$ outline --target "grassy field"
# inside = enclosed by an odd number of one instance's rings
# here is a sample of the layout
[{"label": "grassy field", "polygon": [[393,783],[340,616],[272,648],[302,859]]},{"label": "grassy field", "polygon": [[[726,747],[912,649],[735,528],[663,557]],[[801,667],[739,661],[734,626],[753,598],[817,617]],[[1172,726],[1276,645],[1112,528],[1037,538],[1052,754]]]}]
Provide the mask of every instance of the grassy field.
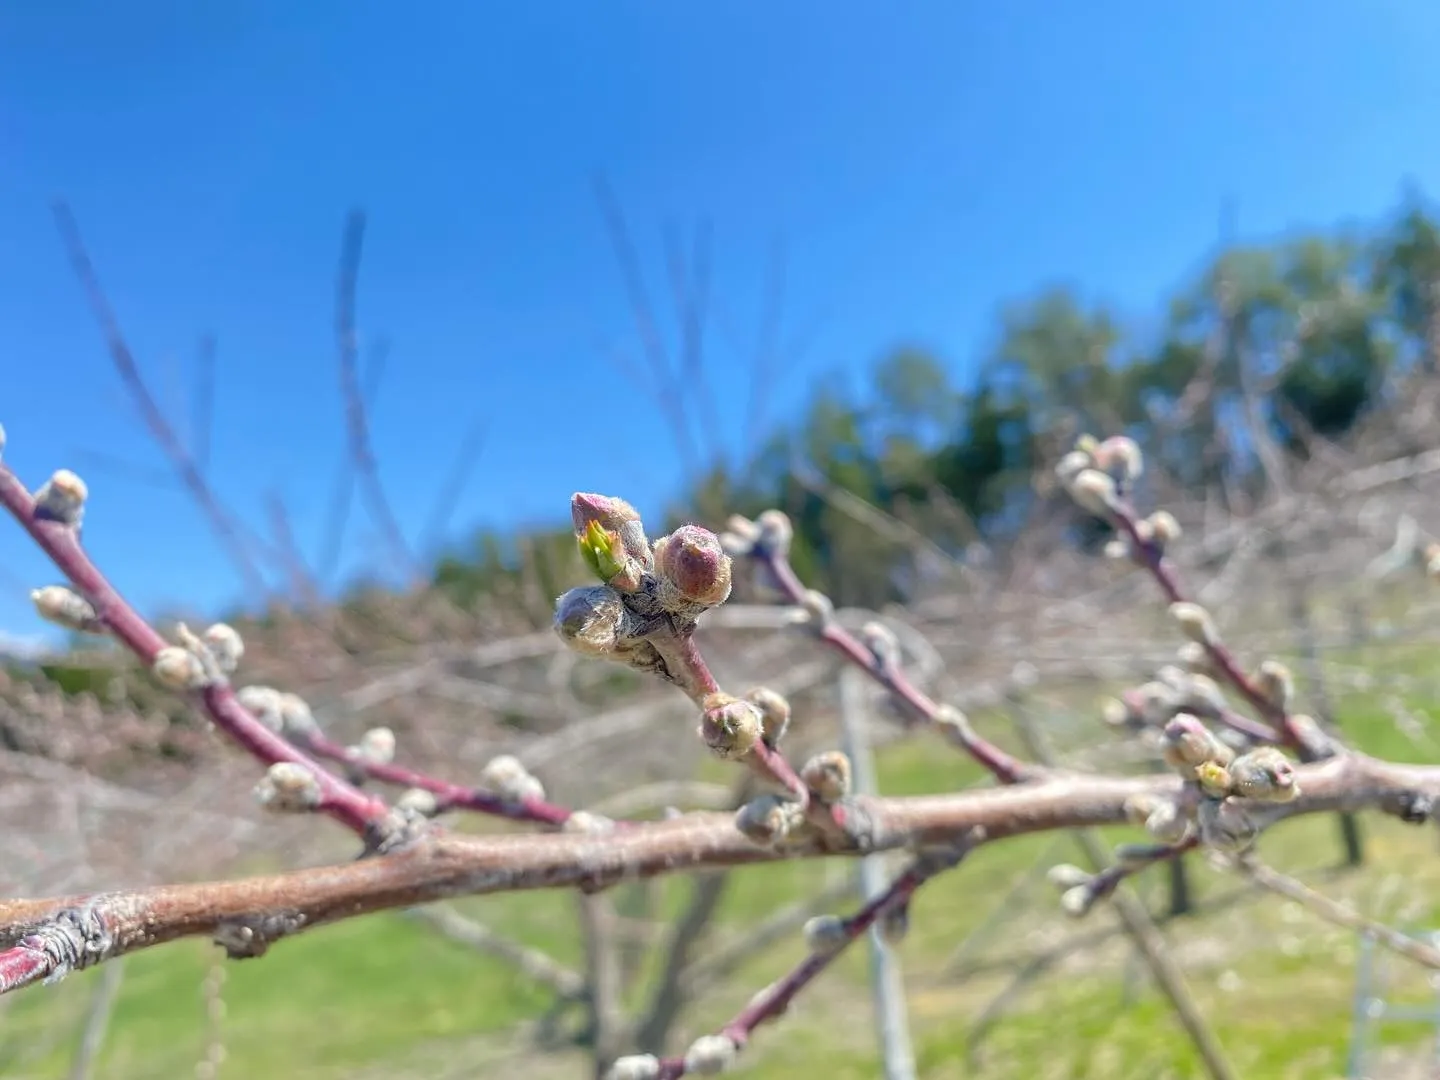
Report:
[{"label": "grassy field", "polygon": [[[1063,919],[1043,881],[1015,898],[1006,894],[1033,867],[1079,858],[1067,838],[1035,837],[979,851],[963,868],[931,885],[917,901],[910,936],[902,950],[921,1076],[1016,1080],[1197,1077],[1203,1074],[1162,1000],[1149,985],[1106,908],[1079,923]],[[400,915],[379,915],[315,931],[278,945],[263,960],[227,965],[222,1028],[228,1057],[220,1075],[331,1078],[527,1076],[527,1080],[588,1076],[580,1052],[537,1054],[530,1033],[553,1000],[503,963],[464,951]],[[1292,1080],[1343,1076],[1351,1029],[1358,940],[1284,901],[1247,892],[1237,879],[1191,860],[1202,913],[1165,926],[1194,990],[1243,1077]],[[1413,926],[1440,926],[1440,852],[1435,833],[1370,816],[1364,822],[1369,864],[1363,873],[1340,873],[1336,821],[1328,818],[1287,823],[1268,834],[1261,847],[1268,860],[1381,918]],[[115,1080],[191,1076],[210,1035],[201,986],[213,966],[215,949],[193,942],[130,957],[97,1075]],[[867,994],[865,949],[855,949],[775,1027],[760,1031],[741,1074],[769,1080],[796,1077],[871,1078],[878,1074]],[[1423,678],[1429,650],[1398,646],[1335,658],[1339,668],[1369,669],[1381,684],[1340,696],[1346,733],[1365,749],[1410,761],[1437,757],[1429,737],[1440,732],[1424,711],[1436,698],[1421,685],[1393,691],[1383,684],[1391,673]],[[0,1077],[66,1077],[97,971],[6,998],[0,1018]],[[491,897],[463,905],[474,916],[575,966],[582,963],[573,896],[560,894]],[[735,933],[818,885],[826,868],[811,864],[737,870],[723,902],[717,934]],[[891,793],[947,790],[973,779],[973,771],[923,738],[889,749],[881,761],[882,789]],[[754,960],[686,1016],[682,1038],[722,1020],[802,955],[799,938]],[[1396,1024],[1378,1028],[1380,1040],[1413,1056],[1428,1047],[1434,1027]],[[1397,960],[1395,994],[1433,1003],[1435,992],[1419,974]],[[1420,736],[1399,731],[1384,707],[1393,695],[1416,715]],[[679,880],[663,884],[662,908],[677,911],[691,886]],[[1162,908],[1163,873],[1139,885],[1156,910]],[[977,1022],[1002,992],[1011,1005],[977,1029]]]}]

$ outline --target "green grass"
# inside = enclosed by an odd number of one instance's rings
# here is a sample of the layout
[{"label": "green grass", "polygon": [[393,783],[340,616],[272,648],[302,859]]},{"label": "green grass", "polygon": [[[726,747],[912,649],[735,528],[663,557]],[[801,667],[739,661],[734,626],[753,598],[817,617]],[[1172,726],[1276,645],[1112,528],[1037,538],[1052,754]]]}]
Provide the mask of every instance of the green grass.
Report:
[{"label": "green grass", "polygon": [[[1078,924],[1063,921],[1044,882],[1008,907],[1001,925],[990,920],[1012,885],[1053,847],[1054,837],[1029,837],[977,852],[960,870],[933,883],[916,901],[910,937],[902,950],[917,1058],[926,1079],[974,1076],[995,1080],[1200,1077],[1197,1061],[1163,1001],[1134,968],[1122,936],[1071,953],[1026,988],[978,1043],[977,1069],[968,1064],[975,1020],[1025,963],[1065,938],[1114,925],[1107,909]],[[315,931],[281,943],[261,960],[226,965],[223,1076],[378,1077],[472,1075],[587,1076],[579,1055],[503,1057],[524,1051],[527,1029],[552,1002],[505,964],[455,947],[399,915],[378,915]],[[1166,926],[1194,991],[1243,1077],[1282,1080],[1341,1076],[1350,1037],[1356,939],[1274,898],[1251,898]],[[209,1036],[201,988],[216,954],[207,944],[185,943],[131,956],[97,1075],[116,1080],[190,1076]],[[1370,864],[1362,874],[1325,874],[1340,856],[1334,819],[1316,818],[1282,824],[1261,845],[1268,860],[1383,918],[1440,926],[1440,855],[1434,834],[1369,815],[1364,821]],[[745,1075],[770,1080],[793,1077],[871,1078],[878,1073],[868,1003],[865,949],[854,949],[795,1004],[781,1024],[761,1031],[746,1058]],[[15,995],[0,1018],[0,1077],[63,1078],[97,971]],[[475,917],[574,966],[583,962],[573,895],[545,893],[484,898],[463,904]],[[737,934],[790,900],[816,891],[828,867],[805,863],[738,869],[725,895],[714,933]],[[923,736],[885,751],[880,764],[883,791],[897,794],[952,790],[977,779],[975,768]],[[1388,688],[1339,696],[1346,735],[1367,750],[1403,760],[1434,759],[1434,751],[1399,732],[1385,710]],[[794,939],[756,958],[686,1015],[680,1039],[722,1021],[802,955]],[[1385,675],[1425,675],[1429,654],[1408,646],[1369,650],[1334,660]],[[1203,906],[1234,894],[1239,883],[1192,859],[1195,893]],[[690,885],[674,879],[654,886],[657,920],[682,910]],[[1421,1047],[1432,1033],[1423,1026],[1394,1024],[1379,1032],[1387,1044]],[[1424,692],[1393,692],[1420,715],[1434,703]],[[1158,910],[1162,877],[1152,873],[1142,888]],[[967,941],[964,970],[955,970],[955,949]],[[1409,973],[1417,1001],[1432,992]],[[1423,714],[1427,735],[1440,734]]]}]

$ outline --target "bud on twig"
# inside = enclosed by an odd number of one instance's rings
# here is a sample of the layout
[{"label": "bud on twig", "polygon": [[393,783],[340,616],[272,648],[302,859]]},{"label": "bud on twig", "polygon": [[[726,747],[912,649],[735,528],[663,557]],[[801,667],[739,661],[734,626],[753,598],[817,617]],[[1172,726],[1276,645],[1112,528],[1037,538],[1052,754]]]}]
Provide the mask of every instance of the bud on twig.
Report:
[{"label": "bud on twig", "polygon": [[1203,646],[1212,647],[1218,642],[1218,634],[1211,617],[1204,607],[1193,602],[1181,601],[1170,605],[1169,612],[1184,634],[1192,641]]},{"label": "bud on twig", "polygon": [[763,687],[758,687],[747,692],[745,698],[757,708],[761,718],[762,736],[770,747],[777,747],[787,731],[791,716],[791,708],[787,699],[776,691]]},{"label": "bud on twig", "polygon": [[310,769],[298,763],[290,762],[280,762],[270,766],[264,777],[256,786],[255,795],[263,807],[274,812],[304,812],[312,810],[319,805],[322,799],[322,792],[318,781]]},{"label": "bud on twig", "polygon": [[205,686],[207,678],[203,663],[196,655],[187,649],[176,646],[169,646],[158,651],[152,666],[152,672],[159,681],[168,688],[179,691],[191,691]]},{"label": "bud on twig", "polygon": [[88,497],[88,487],[80,477],[70,470],[60,469],[34,493],[37,515],[76,528],[82,523],[85,503]]},{"label": "bud on twig", "polygon": [[837,951],[848,943],[850,936],[845,920],[833,915],[821,915],[809,919],[804,925],[803,931],[806,947],[812,952],[820,954],[829,954]]},{"label": "bud on twig", "polygon": [[729,597],[732,585],[732,562],[715,533],[696,525],[686,525],[656,541],[654,551],[655,573],[660,585],[660,603],[668,610],[683,614],[694,614],[693,609],[705,610],[721,604]]},{"label": "bud on twig", "polygon": [[31,598],[38,613],[49,622],[74,631],[93,633],[103,632],[104,627],[96,610],[89,600],[67,586],[51,585],[31,591]]},{"label": "bud on twig", "polygon": [[1118,500],[1118,493],[1115,481],[1108,475],[1094,468],[1083,470],[1076,476],[1069,489],[1072,498],[1084,509],[1100,518],[1109,518]]},{"label": "bud on twig", "polygon": [[1293,675],[1288,667],[1280,661],[1271,659],[1262,662],[1258,670],[1256,679],[1260,691],[1278,710],[1287,711],[1293,702],[1295,688]]},{"label": "bud on twig", "polygon": [[1301,793],[1293,766],[1280,750],[1273,747],[1261,747],[1236,758],[1229,768],[1235,794],[1258,801],[1280,803],[1292,801]]},{"label": "bud on twig", "polygon": [[708,748],[719,757],[729,759],[741,757],[748,753],[759,739],[762,731],[762,718],[760,710],[756,705],[721,692],[715,692],[705,697],[699,733]]},{"label": "bud on twig", "polygon": [[655,1080],[660,1074],[660,1062],[653,1054],[625,1056],[616,1060],[606,1074],[606,1080]]},{"label": "bud on twig", "polygon": [[765,794],[749,801],[737,813],[735,819],[736,828],[751,841],[761,846],[773,846],[785,838],[793,828],[803,820],[803,809],[794,801],[775,794]]},{"label": "bud on twig", "polygon": [[738,1049],[735,1043],[728,1037],[721,1035],[704,1035],[691,1044],[684,1057],[684,1067],[687,1074],[702,1075],[718,1075],[733,1066],[737,1057]]},{"label": "bud on twig", "polygon": [[228,624],[216,623],[207,628],[202,638],[204,644],[222,672],[231,673],[236,670],[244,654],[244,643],[238,632]]},{"label": "bud on twig", "polygon": [[618,644],[625,615],[624,604],[618,592],[606,585],[573,588],[562,595],[557,603],[554,625],[556,631],[568,647],[583,655],[602,657],[614,652]]},{"label": "bud on twig", "polygon": [[815,755],[806,762],[801,771],[801,778],[822,802],[832,803],[849,795],[852,779],[851,761],[846,754],[838,750],[831,750]]}]

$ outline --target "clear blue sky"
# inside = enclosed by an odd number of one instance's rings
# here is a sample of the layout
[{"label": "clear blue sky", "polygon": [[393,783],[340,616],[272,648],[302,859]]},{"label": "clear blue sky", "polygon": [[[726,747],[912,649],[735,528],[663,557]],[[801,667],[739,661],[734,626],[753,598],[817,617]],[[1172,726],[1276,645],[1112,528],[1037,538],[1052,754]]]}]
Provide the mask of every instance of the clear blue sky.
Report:
[{"label": "clear blue sky", "polygon": [[[570,491],[599,488],[657,508],[680,477],[667,429],[602,358],[602,344],[637,341],[588,178],[604,168],[627,209],[657,300],[665,298],[660,226],[707,217],[715,224],[715,295],[738,340],[715,339],[711,421],[734,447],[744,426],[749,342],[759,319],[767,252],[778,235],[790,251],[786,314],[793,331],[819,327],[810,350],[786,377],[767,418],[793,414],[815,378],[863,369],[899,339],[924,342],[963,370],[984,348],[997,303],[1061,278],[1144,315],[1214,241],[1222,202],[1234,198],[1245,236],[1375,215],[1392,205],[1407,178],[1440,192],[1440,6],[1420,0],[1156,3],[972,2],[488,3],[60,2],[0,6],[0,416],[9,431],[8,460],[32,482],[97,450],[154,470],[163,463],[130,411],[59,246],[47,202],[70,199],[128,335],[162,398],[183,416],[186,371],[205,332],[220,342],[213,481],[240,512],[259,522],[265,491],[280,491],[313,553],[343,438],[331,325],[334,272],[344,211],[363,204],[371,219],[360,297],[361,330],[394,341],[374,427],[385,477],[412,536],[419,530],[450,454],[476,418],[489,425],[483,461],[453,518],[457,528],[562,518]],[[187,498],[120,471],[84,467],[92,485],[87,542],[112,577],[140,605],[226,603],[240,584]],[[0,630],[22,636],[37,632],[24,590],[54,576],[13,527],[0,523]],[[348,552],[352,569],[375,553],[362,516]]]}]

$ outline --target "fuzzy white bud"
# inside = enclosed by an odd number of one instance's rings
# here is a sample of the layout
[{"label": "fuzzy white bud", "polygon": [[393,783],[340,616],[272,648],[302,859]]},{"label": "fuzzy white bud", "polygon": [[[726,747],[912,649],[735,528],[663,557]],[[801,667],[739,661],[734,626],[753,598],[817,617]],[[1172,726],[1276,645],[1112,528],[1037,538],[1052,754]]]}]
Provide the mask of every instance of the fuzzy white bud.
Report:
[{"label": "fuzzy white bud", "polygon": [[85,502],[88,498],[88,487],[78,475],[68,469],[59,469],[35,493],[36,508],[40,515],[68,526],[77,527],[82,523]]},{"label": "fuzzy white bud", "polygon": [[367,730],[355,748],[357,754],[363,761],[373,764],[388,764],[394,760],[396,745],[396,737],[392,729],[383,726]]},{"label": "fuzzy white bud", "polygon": [[804,925],[803,931],[806,947],[813,953],[828,954],[838,950],[849,942],[850,934],[843,919],[833,915],[820,915],[809,919]]},{"label": "fuzzy white bud", "polygon": [[295,762],[282,762],[271,765],[255,789],[255,795],[262,806],[271,811],[293,813],[313,810],[322,800],[321,787],[313,772],[305,766]]},{"label": "fuzzy white bud", "polygon": [[71,630],[94,633],[102,631],[103,627],[96,610],[89,600],[67,586],[51,585],[31,591],[31,598],[38,613],[49,622]]},{"label": "fuzzy white bud", "polygon": [[1086,469],[1079,473],[1071,484],[1069,490],[1074,501],[1087,511],[1099,517],[1105,518],[1109,516],[1118,498],[1118,491],[1114,480],[1108,475],[1096,469]]},{"label": "fuzzy white bud", "polygon": [[207,677],[202,661],[189,650],[174,645],[160,649],[152,665],[152,674],[166,687],[179,691],[195,690],[205,686]]},{"label": "fuzzy white bud", "polygon": [[203,635],[203,640],[220,670],[226,673],[234,672],[244,654],[244,643],[239,633],[228,624],[216,623],[207,628]]},{"label": "fuzzy white bud", "polygon": [[684,1055],[684,1067],[687,1074],[702,1075],[718,1075],[730,1068],[736,1061],[738,1049],[733,1040],[724,1035],[705,1035],[694,1041]]},{"label": "fuzzy white bud", "polygon": [[434,793],[422,788],[408,788],[396,801],[397,809],[414,813],[426,817],[433,817],[438,812],[439,806],[437,798]]},{"label": "fuzzy white bud", "polygon": [[1079,918],[1088,914],[1097,898],[1089,885],[1078,885],[1066,890],[1061,897],[1061,907],[1066,914],[1074,918]]},{"label": "fuzzy white bud", "polygon": [[1047,874],[1047,880],[1055,887],[1064,890],[1089,885],[1093,878],[1092,874],[1077,865],[1061,863],[1051,867]]},{"label": "fuzzy white bud", "polygon": [[1205,646],[1214,646],[1218,640],[1218,634],[1209,612],[1202,606],[1194,602],[1182,601],[1170,604],[1169,613],[1185,635],[1193,642]]},{"label": "fuzzy white bud", "polygon": [[616,1060],[606,1074],[606,1080],[654,1080],[660,1075],[660,1062],[653,1054],[623,1056]]}]

